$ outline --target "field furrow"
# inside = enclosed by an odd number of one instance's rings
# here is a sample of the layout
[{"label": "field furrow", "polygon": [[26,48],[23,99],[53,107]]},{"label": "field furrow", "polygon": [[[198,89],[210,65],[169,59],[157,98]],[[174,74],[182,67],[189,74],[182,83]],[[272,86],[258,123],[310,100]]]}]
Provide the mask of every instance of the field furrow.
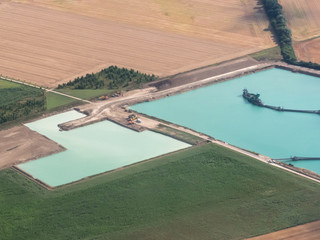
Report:
[{"label": "field furrow", "polygon": [[[153,73],[160,76],[169,75],[245,55],[274,45],[269,33],[262,31],[267,24],[265,16],[255,8],[257,1],[251,0],[246,3],[240,0],[216,1],[213,5],[212,1],[198,0],[164,2],[147,0],[141,1],[134,0],[121,2],[115,1],[82,1],[70,7],[68,1],[61,7],[50,1],[25,1],[21,3],[5,0],[0,1],[0,33],[1,37],[0,48],[0,73],[6,75],[23,80],[46,86],[54,87],[63,82],[71,80],[76,76],[99,70],[110,65],[132,68],[148,73]],[[97,10],[96,14],[92,14],[92,5]],[[240,19],[247,24],[239,24]]]}]

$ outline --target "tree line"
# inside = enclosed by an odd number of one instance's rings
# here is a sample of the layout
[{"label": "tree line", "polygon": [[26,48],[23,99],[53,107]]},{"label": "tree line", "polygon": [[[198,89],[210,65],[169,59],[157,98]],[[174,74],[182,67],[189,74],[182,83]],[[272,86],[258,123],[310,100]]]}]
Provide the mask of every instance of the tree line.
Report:
[{"label": "tree line", "polygon": [[122,68],[115,66],[111,66],[104,69],[97,73],[88,74],[85,76],[78,77],[73,80],[63,84],[58,85],[58,89],[63,89],[67,88],[72,89],[100,89],[105,88],[110,89],[131,88],[135,88],[141,86],[142,84],[156,80],[158,78],[152,74],[152,75],[141,73],[132,69]]},{"label": "tree line", "polygon": [[292,43],[292,35],[290,30],[287,26],[285,17],[283,13],[282,7],[277,0],[262,0],[263,5],[267,15],[274,30],[276,36],[278,40],[278,43],[280,47],[282,56],[285,62],[291,64],[315,69],[320,70],[320,65],[316,63],[302,61],[298,61],[297,57],[296,57]]}]

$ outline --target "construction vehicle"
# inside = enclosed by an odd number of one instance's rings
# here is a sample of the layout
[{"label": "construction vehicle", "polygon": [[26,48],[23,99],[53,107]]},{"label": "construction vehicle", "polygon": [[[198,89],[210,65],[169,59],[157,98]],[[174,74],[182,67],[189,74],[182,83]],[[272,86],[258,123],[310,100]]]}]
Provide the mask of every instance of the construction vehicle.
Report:
[{"label": "construction vehicle", "polygon": [[129,121],[133,121],[137,119],[137,116],[134,114],[132,114],[128,116],[127,120]]},{"label": "construction vehicle", "polygon": [[102,100],[106,100],[110,97],[106,96],[101,96],[97,99]]}]

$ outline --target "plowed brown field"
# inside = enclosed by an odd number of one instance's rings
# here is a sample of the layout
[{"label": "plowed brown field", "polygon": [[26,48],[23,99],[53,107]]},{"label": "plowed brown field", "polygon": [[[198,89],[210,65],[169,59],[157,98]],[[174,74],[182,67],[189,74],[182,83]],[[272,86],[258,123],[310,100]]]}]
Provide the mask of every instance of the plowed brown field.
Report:
[{"label": "plowed brown field", "polygon": [[157,74],[161,76],[168,75],[219,62],[237,57],[263,49],[274,45],[269,32],[262,31],[269,25],[256,0],[219,0],[215,1],[203,0],[170,1],[154,0],[133,0],[115,1],[90,0],[76,1],[26,0],[21,3],[5,0],[0,0],[0,37],[0,73],[9,76],[41,85],[53,87],[59,83],[68,81],[79,75],[97,71],[112,64],[137,69],[144,72]]},{"label": "plowed brown field", "polygon": [[307,223],[309,224],[299,225],[299,226],[286,229],[268,234],[261,236],[260,236],[248,239],[251,240],[318,240],[320,235],[320,221],[316,221],[318,222]]},{"label": "plowed brown field", "polygon": [[320,0],[280,0],[279,2],[283,7],[284,12],[287,19],[289,27],[292,31],[294,40],[300,41],[312,38],[320,35]]},{"label": "plowed brown field", "polygon": [[302,60],[307,61],[315,62],[320,64],[320,38],[316,39],[315,39],[307,41],[301,42],[294,44],[294,46],[298,59]]},{"label": "plowed brown field", "polygon": [[302,41],[294,44],[294,48],[297,56],[299,60],[310,61],[320,63],[320,40],[316,39],[307,41],[303,41],[304,40],[320,36],[320,0],[279,0],[282,5],[290,28],[292,31],[294,41]]}]

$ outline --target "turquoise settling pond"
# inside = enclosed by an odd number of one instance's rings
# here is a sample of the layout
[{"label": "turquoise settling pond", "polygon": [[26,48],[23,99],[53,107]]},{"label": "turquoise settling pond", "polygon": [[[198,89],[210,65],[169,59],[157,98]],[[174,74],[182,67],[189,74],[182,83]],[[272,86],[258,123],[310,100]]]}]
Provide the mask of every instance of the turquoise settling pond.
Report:
[{"label": "turquoise settling pond", "polygon": [[[242,92],[245,87],[252,93],[259,93],[262,101],[266,104],[288,108],[308,110],[320,110],[320,78],[278,69],[271,69],[228,81],[219,83],[213,85],[155,101],[143,103],[133,106],[133,110],[140,112],[190,128],[244,149],[248,149],[273,158],[287,158],[292,156],[309,157],[320,157],[320,115],[288,112],[279,112],[252,105],[242,98]],[[309,169],[320,174],[320,161],[307,161],[291,162],[295,166]]]},{"label": "turquoise settling pond", "polygon": [[53,187],[76,181],[89,176],[101,173],[164,154],[170,152],[189,147],[190,145],[151,131],[146,131],[139,133],[108,121],[101,122],[69,131],[60,132],[57,125],[61,123],[85,116],[75,111],[70,111],[27,124],[29,128],[44,135],[68,149],[66,151],[23,164],[19,165],[20,168],[40,180]]}]

